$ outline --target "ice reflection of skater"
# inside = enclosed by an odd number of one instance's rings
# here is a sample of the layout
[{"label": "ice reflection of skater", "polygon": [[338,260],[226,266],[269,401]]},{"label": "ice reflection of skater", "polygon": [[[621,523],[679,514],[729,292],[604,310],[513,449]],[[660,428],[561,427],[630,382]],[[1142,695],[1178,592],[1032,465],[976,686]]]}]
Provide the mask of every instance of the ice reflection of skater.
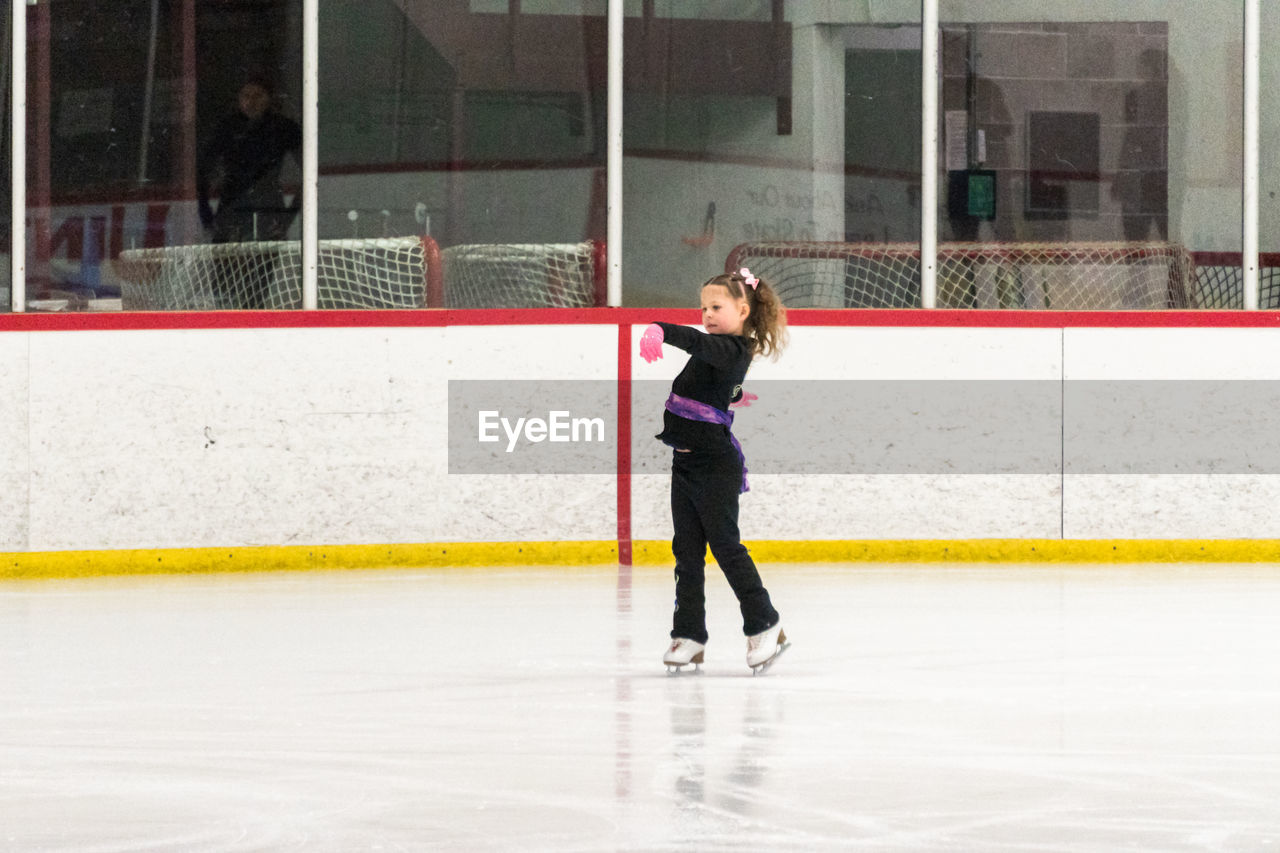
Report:
[{"label": "ice reflection of skater", "polygon": [[674,679],[670,687],[670,710],[673,754],[678,766],[675,787],[679,809],[696,809],[705,803],[705,752],[706,718],[705,697],[700,679]]},{"label": "ice reflection of skater", "polygon": [[760,797],[753,792],[763,784],[767,768],[768,746],[775,736],[775,725],[780,712],[781,694],[770,696],[768,700],[761,696],[761,691],[750,690],[744,707],[742,743],[728,778],[732,785],[728,808],[742,814],[749,813],[753,804],[760,802]]},{"label": "ice reflection of skater", "polygon": [[[757,813],[762,797],[759,792],[764,786],[774,752],[773,745],[783,713],[783,695],[750,689],[745,697],[740,734],[727,727],[718,731],[716,715],[712,715],[712,745],[708,746],[708,717],[702,677],[670,679],[667,687],[671,728],[671,746],[675,772],[674,785],[676,817],[690,837],[680,839],[683,845],[698,850],[698,843],[714,836],[725,822]],[[726,772],[716,773],[714,766],[732,758]],[[730,751],[726,745],[732,740],[739,740],[736,749]],[[708,774],[708,764],[714,765],[712,773]]]}]

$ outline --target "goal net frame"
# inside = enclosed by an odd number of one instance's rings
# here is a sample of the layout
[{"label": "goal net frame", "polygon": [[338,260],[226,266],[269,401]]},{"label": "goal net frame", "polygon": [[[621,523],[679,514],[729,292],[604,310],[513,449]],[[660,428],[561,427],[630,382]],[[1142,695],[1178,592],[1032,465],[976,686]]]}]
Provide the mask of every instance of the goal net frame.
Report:
[{"label": "goal net frame", "polygon": [[605,306],[607,302],[607,253],[604,241],[587,240],[576,243],[459,244],[440,250],[444,279],[443,307],[454,309],[584,308]]},{"label": "goal net frame", "polygon": [[[414,237],[319,240],[316,301],[320,309],[502,308],[597,307],[607,303],[607,253],[604,241],[590,240],[577,243],[463,244],[442,250],[430,236]],[[122,282],[122,302],[125,310],[297,309],[302,307],[302,243],[295,240],[192,245],[123,250],[113,268]]]},{"label": "goal net frame", "polygon": [[[941,243],[937,254],[938,307],[1043,310],[1157,310],[1192,307],[1196,263],[1190,251],[1176,243],[1110,243]],[[726,258],[726,273],[745,266],[774,286],[785,304],[794,307],[833,308],[920,308],[920,247],[913,243],[806,242],[754,242],[737,245]]]},{"label": "goal net frame", "polygon": [[[302,243],[295,240],[190,245],[123,250],[114,267],[122,282],[122,303],[125,310],[211,310],[253,307],[272,310],[302,308]],[[428,236],[415,237],[320,240],[318,245],[317,304],[322,309],[392,309],[421,308],[442,301],[442,272],[438,245]]]},{"label": "goal net frame", "polygon": [[[1244,261],[1242,252],[1197,251],[1193,253],[1196,268],[1192,307],[1197,308],[1231,310],[1244,308]],[[1259,281],[1258,308],[1262,310],[1280,310],[1280,252],[1261,252],[1259,256]]]}]

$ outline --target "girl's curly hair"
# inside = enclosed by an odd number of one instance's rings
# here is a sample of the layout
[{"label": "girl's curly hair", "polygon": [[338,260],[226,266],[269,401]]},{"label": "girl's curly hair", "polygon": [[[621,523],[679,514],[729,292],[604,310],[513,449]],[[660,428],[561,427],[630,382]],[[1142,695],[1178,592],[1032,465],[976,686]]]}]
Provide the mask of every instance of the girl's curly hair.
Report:
[{"label": "girl's curly hair", "polygon": [[705,282],[702,286],[715,285],[724,287],[734,299],[746,299],[750,310],[744,324],[744,332],[753,342],[753,355],[764,355],[776,359],[787,343],[786,320],[786,309],[775,291],[764,278],[758,278],[756,287],[752,288],[746,284],[746,278],[740,271],[715,276]]}]

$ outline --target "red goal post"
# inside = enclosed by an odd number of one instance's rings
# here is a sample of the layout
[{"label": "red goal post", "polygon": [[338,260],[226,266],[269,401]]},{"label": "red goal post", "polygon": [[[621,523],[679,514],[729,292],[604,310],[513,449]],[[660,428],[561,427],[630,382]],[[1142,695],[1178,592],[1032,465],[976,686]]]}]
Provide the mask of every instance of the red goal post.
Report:
[{"label": "red goal post", "polygon": [[[1144,310],[1197,307],[1196,260],[1185,247],[1171,243],[944,243],[939,245],[937,265],[937,306],[941,308],[1103,310]],[[917,243],[787,242],[742,243],[731,251],[724,266],[728,272],[745,266],[775,287],[785,305],[800,308],[920,308],[920,251]]]}]

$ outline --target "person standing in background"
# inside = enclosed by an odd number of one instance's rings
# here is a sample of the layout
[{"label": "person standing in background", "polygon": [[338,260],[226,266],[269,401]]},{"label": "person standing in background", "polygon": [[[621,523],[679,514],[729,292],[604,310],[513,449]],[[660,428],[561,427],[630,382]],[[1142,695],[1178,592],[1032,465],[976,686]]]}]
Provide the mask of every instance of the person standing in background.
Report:
[{"label": "person standing in background", "polygon": [[[299,208],[298,198],[286,206],[280,174],[287,154],[292,154],[300,163],[302,134],[298,123],[280,113],[274,105],[274,89],[266,78],[252,77],[238,91],[237,108],[218,123],[198,159],[197,182],[200,219],[214,244],[284,240]],[[269,252],[247,252],[243,263],[227,257],[215,261],[214,288],[219,307],[253,309],[267,308],[273,257]],[[216,212],[210,200],[215,192],[218,200]]]},{"label": "person standing in background", "polygon": [[[237,109],[220,121],[199,157],[197,176],[200,216],[214,243],[284,239],[298,209],[298,201],[286,207],[280,175],[287,154],[300,160],[302,136],[298,123],[280,113],[275,107],[273,86],[264,77],[252,77],[242,85],[237,98]],[[215,188],[218,201],[216,213],[210,201]]]}]

